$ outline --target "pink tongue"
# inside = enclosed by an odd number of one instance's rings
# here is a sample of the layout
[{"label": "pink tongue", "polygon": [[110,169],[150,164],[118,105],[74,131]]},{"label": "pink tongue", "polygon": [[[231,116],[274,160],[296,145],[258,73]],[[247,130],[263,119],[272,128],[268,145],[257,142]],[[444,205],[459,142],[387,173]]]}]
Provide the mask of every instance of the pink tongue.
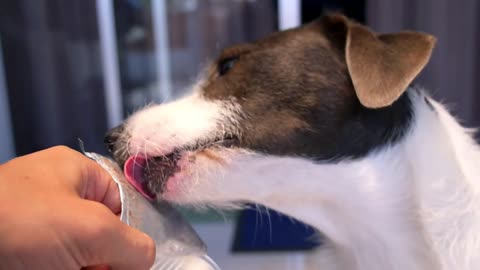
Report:
[{"label": "pink tongue", "polygon": [[144,197],[152,201],[155,199],[155,195],[150,192],[149,190],[145,189],[144,185],[146,184],[143,175],[144,171],[147,161],[144,157],[129,157],[129,159],[125,162],[124,167],[124,174],[129,183],[133,185]]}]

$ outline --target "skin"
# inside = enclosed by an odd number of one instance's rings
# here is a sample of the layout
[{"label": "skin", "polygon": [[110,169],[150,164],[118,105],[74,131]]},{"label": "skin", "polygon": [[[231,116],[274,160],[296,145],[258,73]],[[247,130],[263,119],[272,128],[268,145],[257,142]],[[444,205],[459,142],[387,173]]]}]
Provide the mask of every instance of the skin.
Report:
[{"label": "skin", "polygon": [[145,234],[122,223],[118,217],[121,207],[118,188],[108,174],[97,164],[74,150],[61,146],[52,148],[14,159],[0,166],[0,269],[149,269],[153,263],[155,255],[154,241]]}]

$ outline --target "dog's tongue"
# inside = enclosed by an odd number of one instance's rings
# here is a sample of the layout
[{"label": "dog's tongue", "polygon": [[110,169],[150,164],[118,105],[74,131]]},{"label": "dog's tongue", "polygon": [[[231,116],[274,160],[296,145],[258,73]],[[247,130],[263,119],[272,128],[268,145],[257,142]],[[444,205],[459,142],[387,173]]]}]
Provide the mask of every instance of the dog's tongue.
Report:
[{"label": "dog's tongue", "polygon": [[124,174],[129,183],[133,185],[144,197],[150,200],[154,200],[156,196],[147,188],[147,182],[144,178],[144,170],[148,161],[142,157],[130,157],[125,163],[124,168]]}]

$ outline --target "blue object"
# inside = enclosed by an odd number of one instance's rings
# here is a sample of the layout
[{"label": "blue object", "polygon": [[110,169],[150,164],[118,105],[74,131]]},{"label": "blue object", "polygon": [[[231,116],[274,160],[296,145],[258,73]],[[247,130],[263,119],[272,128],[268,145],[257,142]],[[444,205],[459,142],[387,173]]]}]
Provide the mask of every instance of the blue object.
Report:
[{"label": "blue object", "polygon": [[240,213],[237,224],[232,250],[235,252],[260,251],[299,251],[310,250],[321,244],[319,233],[311,227],[299,221],[279,213],[273,210],[262,207],[258,210],[254,206],[249,209],[244,210]]}]

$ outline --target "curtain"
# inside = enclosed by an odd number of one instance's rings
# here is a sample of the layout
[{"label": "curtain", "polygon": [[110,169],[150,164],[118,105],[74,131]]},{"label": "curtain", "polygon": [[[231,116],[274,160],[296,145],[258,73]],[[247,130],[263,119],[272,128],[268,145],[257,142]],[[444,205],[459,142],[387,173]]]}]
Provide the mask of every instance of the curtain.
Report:
[{"label": "curtain", "polygon": [[10,105],[16,153],[21,155],[57,144],[63,144],[77,148],[77,138],[83,139],[88,150],[102,152],[104,148],[102,140],[106,127],[105,107],[97,27],[95,1],[71,0],[14,0],[16,1],[0,1],[0,32],[2,39],[6,82]]}]

